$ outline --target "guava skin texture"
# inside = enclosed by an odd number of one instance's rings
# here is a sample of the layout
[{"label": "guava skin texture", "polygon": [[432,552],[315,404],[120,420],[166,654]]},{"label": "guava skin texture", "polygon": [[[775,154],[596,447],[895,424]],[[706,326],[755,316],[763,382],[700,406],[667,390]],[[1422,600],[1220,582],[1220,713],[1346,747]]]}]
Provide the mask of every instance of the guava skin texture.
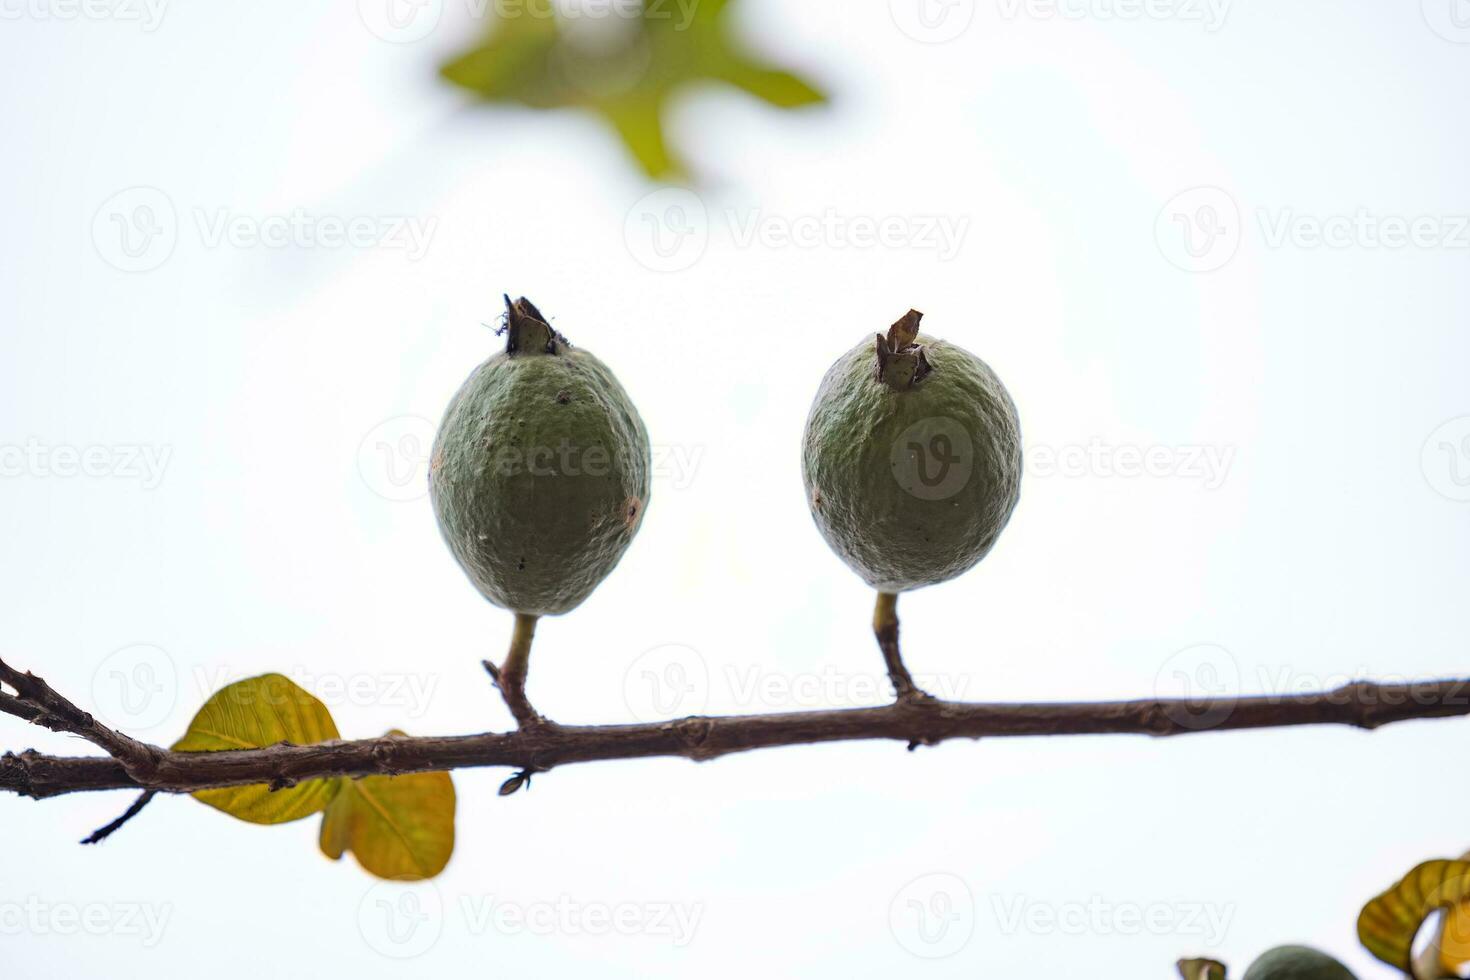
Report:
[{"label": "guava skin texture", "polygon": [[626,392],[605,364],[552,330],[534,306],[522,299],[511,305],[507,320],[507,349],[478,366],[451,400],[435,440],[429,478],[432,504],[445,542],[475,587],[493,604],[527,615],[561,615],[582,603],[619,562],[640,526],[649,499],[651,455],[647,430]]},{"label": "guava skin texture", "polygon": [[1017,503],[1022,469],[1022,447],[1018,413],[1006,389],[989,365],[960,347],[917,333],[920,314],[911,311],[887,336],[863,342],[839,359],[827,372],[810,411],[804,435],[803,472],[811,513],[828,544],[867,584],[882,593],[898,593],[950,580],[973,567],[991,550]]},{"label": "guava skin texture", "polygon": [[1356,980],[1354,974],[1334,958],[1317,950],[1302,946],[1281,946],[1267,951],[1254,961],[1244,975],[1244,980]]}]

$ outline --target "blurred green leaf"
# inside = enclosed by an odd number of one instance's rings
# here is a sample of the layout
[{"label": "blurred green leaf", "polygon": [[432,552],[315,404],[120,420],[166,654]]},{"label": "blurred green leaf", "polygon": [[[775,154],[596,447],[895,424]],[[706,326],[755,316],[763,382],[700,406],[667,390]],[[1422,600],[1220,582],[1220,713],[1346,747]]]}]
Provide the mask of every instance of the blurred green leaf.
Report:
[{"label": "blurred green leaf", "polygon": [[[324,854],[336,861],[350,850],[364,869],[381,879],[412,880],[432,878],[445,869],[454,849],[456,795],[451,777],[445,771],[394,776],[374,776],[345,781],[323,817],[319,844]],[[388,735],[403,735],[395,730]]]},{"label": "blurred green leaf", "polygon": [[578,108],[599,115],[614,128],[644,171],[652,177],[675,177],[684,173],[683,165],[664,139],[662,114],[665,103],[687,85],[711,81],[733,85],[774,106],[787,109],[825,102],[823,92],[795,74],[756,59],[731,35],[727,12],[733,0],[697,0],[689,5],[664,1],[643,6],[639,17],[614,16],[571,23],[558,20],[549,0],[528,0],[503,12],[482,44],[443,65],[440,73],[448,80],[488,101],[517,103],[539,109]]},{"label": "blurred green leaf", "polygon": [[[281,674],[267,674],[228,685],[209,699],[192,720],[186,734],[172,748],[185,752],[207,752],[267,747],[279,743],[308,744],[340,738],[331,714],[320,701]],[[198,800],[242,820],[262,824],[277,824],[304,818],[325,808],[338,790],[340,779],[317,779],[273,791],[265,784],[198,791],[192,794]]]}]

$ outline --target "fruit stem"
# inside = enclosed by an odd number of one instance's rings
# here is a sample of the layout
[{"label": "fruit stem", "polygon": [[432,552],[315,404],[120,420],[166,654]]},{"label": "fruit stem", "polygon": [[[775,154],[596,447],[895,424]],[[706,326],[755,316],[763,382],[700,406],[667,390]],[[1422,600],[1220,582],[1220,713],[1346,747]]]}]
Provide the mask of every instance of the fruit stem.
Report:
[{"label": "fruit stem", "polygon": [[525,693],[525,684],[527,679],[530,653],[538,617],[532,614],[516,613],[510,648],[501,667],[495,670],[487,663],[487,667],[500,690],[505,702],[521,729],[544,726],[547,722],[532,706]]},{"label": "fruit stem", "polygon": [[917,687],[902,660],[899,647],[899,622],[896,611],[897,594],[878,591],[873,622],[874,632],[885,662],[898,702],[912,702],[926,700],[930,697]]}]

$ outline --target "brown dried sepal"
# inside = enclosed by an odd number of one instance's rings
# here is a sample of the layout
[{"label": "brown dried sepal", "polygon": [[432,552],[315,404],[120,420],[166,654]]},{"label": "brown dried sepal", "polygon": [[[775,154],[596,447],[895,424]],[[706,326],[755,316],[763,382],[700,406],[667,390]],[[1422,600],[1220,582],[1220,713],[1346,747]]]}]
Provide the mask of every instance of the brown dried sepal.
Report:
[{"label": "brown dried sepal", "polygon": [[570,344],[567,339],[552,328],[548,321],[534,305],[524,296],[513,302],[507,294],[504,298],[506,306],[505,322],[506,344],[506,354],[543,353],[555,355]]},{"label": "brown dried sepal", "polygon": [[890,327],[887,336],[877,334],[875,347],[876,361],[875,378],[895,390],[905,390],[921,382],[932,370],[922,345],[917,343],[922,313],[912,309]]}]

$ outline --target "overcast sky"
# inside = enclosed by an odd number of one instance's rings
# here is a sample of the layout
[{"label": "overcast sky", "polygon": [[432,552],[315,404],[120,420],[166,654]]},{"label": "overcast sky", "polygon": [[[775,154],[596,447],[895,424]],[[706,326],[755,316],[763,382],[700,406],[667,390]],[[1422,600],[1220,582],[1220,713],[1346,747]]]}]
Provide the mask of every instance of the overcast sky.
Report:
[{"label": "overcast sky", "polygon": [[[478,598],[441,544],[424,491],[427,443],[451,393],[493,346],[501,292],[525,295],[616,371],[647,421],[658,471],[642,532],[613,576],[581,607],[538,631],[530,693],[554,719],[585,723],[880,702],[884,674],[868,631],[872,596],[822,543],[803,502],[798,445],[808,405],[829,363],[913,306],[929,331],[985,357],[1018,402],[1028,465],[1014,521],[979,569],[900,601],[908,665],[936,693],[971,699],[1088,699],[1314,689],[1352,678],[1464,675],[1470,544],[1470,218],[1462,100],[1470,85],[1470,33],[1447,0],[1392,4],[981,0],[745,2],[739,24],[757,50],[796,65],[836,95],[829,109],[781,114],[721,88],[696,89],[670,109],[670,129],[704,179],[695,193],[647,183],[601,124],[579,114],[469,109],[433,72],[475,32],[466,0],[389,11],[377,3],[0,0],[0,174],[0,518],[6,655],[138,736],[170,743],[213,689],[273,669],[319,693],[347,736],[472,732],[509,723],[478,662],[505,649],[511,618]],[[1331,949],[1365,977],[1388,976],[1355,943],[1357,909],[1418,861],[1470,848],[1458,720],[1383,729],[964,742],[911,753],[886,742],[790,749],[696,765],[674,760],[572,766],[501,800],[502,771],[459,772],[459,848],[445,875],[416,889],[384,884],[316,852],[316,821],[262,829],[184,799],[163,798],[102,848],[74,842],[127,807],[125,795],[1,801],[0,941],[13,968],[69,976],[404,976],[438,971],[532,977],[840,976],[1165,978],[1186,953],[1246,964],[1269,945],[1298,940]],[[82,743],[0,718],[0,747],[89,753]]]}]

